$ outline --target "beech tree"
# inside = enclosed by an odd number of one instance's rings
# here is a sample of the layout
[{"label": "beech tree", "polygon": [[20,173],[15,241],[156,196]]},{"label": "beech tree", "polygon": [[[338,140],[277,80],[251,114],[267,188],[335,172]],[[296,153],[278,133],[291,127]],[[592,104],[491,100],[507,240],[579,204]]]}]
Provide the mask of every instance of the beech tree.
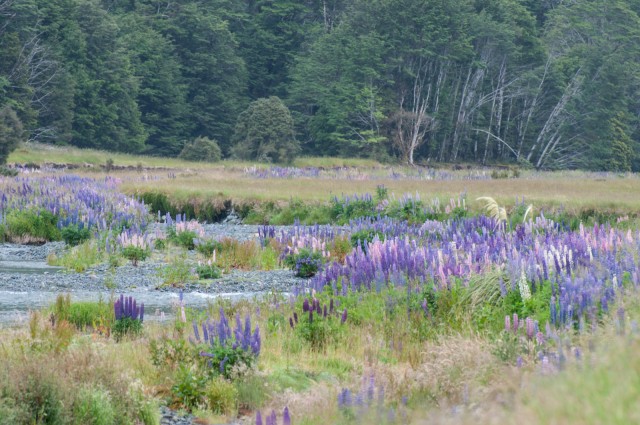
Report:
[{"label": "beech tree", "polygon": [[233,155],[241,159],[280,163],[291,163],[299,153],[299,144],[295,137],[292,118],[289,110],[278,97],[273,97],[259,99],[251,103],[248,108],[239,115],[233,137],[234,145],[232,149]]}]

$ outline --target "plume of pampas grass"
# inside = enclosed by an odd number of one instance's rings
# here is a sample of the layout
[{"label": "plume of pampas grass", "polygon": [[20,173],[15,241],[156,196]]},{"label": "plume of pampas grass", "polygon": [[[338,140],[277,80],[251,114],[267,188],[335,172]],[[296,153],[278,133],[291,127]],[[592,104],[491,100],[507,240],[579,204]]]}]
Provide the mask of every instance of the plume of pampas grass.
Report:
[{"label": "plume of pampas grass", "polygon": [[498,221],[507,222],[507,216],[506,209],[498,204],[496,200],[491,197],[480,197],[475,200],[480,201],[485,203],[484,208],[488,216]]}]

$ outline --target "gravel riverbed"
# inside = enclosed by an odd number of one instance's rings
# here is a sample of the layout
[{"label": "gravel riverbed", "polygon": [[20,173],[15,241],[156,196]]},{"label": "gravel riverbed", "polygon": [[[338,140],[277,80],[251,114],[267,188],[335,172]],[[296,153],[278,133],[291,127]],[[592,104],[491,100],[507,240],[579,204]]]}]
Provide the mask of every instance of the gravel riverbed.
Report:
[{"label": "gravel riverbed", "polygon": [[[51,254],[62,255],[65,245],[59,241],[38,246],[28,245],[0,244],[0,321],[9,321],[18,313],[50,305],[56,294],[70,292],[75,299],[89,299],[110,291],[130,293],[144,300],[146,296],[152,308],[170,307],[170,303],[175,303],[177,288],[160,287],[161,281],[158,271],[167,265],[159,257],[142,262],[136,267],[128,263],[114,269],[105,264],[101,264],[81,273],[71,272],[47,266],[47,257]],[[188,305],[201,305],[216,296],[230,296],[257,295],[270,292],[288,292],[306,280],[295,277],[292,271],[283,269],[268,271],[233,271],[216,280],[188,285],[183,289]],[[228,237],[242,241],[257,239],[259,226],[228,224],[204,225],[207,236],[217,239]],[[184,416],[163,406],[161,410],[161,425],[190,425],[196,423],[191,415]],[[190,258],[196,254],[189,253]]]},{"label": "gravel riverbed", "polygon": [[[142,262],[136,267],[127,262],[116,268],[110,268],[108,264],[101,264],[79,273],[46,267],[47,256],[52,253],[61,254],[64,249],[64,243],[54,242],[39,246],[4,244],[0,244],[0,267],[5,264],[32,266],[39,265],[43,267],[38,273],[27,273],[4,268],[0,273],[0,291],[47,291],[62,292],[114,290],[118,292],[130,290],[154,290],[175,292],[177,288],[161,287],[162,280],[158,271],[167,265],[161,259],[155,258]],[[224,293],[287,292],[305,281],[295,277],[292,271],[284,269],[267,271],[248,271],[234,270],[218,279],[185,285],[184,292],[199,292],[211,294]],[[258,238],[258,226],[213,224],[204,226],[207,236],[219,239],[226,237],[244,241]]]}]

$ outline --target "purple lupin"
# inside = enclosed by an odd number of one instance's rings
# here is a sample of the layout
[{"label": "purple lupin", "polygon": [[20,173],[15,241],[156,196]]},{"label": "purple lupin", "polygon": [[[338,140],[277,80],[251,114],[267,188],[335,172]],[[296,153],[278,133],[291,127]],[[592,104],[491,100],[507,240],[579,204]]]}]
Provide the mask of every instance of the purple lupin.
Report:
[{"label": "purple lupin", "polygon": [[291,425],[291,420],[289,411],[288,407],[286,407],[284,408],[283,417],[283,425]]}]

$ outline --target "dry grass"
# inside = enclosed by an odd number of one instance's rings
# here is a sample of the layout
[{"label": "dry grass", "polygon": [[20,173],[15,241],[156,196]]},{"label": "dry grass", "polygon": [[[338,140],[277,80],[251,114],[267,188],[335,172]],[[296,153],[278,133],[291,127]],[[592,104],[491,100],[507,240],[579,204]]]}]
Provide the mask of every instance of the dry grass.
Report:
[{"label": "dry grass", "polygon": [[[526,202],[533,203],[536,210],[542,207],[566,207],[569,211],[592,208],[612,212],[635,212],[640,209],[640,179],[635,175],[618,176],[579,172],[532,173],[523,171],[521,178],[490,180],[452,180],[438,181],[400,180],[378,178],[371,180],[315,178],[267,179],[253,179],[244,173],[245,168],[257,165],[244,162],[224,161],[214,164],[196,163],[167,158],[137,156],[71,148],[56,148],[40,145],[28,145],[20,148],[10,156],[9,162],[30,162],[39,163],[50,162],[103,165],[108,158],[113,158],[115,165],[135,166],[140,163],[144,167],[166,167],[176,169],[171,173],[176,178],[170,178],[167,171],[119,171],[112,174],[123,179],[122,189],[131,195],[151,191],[161,191],[182,202],[222,198],[229,198],[237,201],[258,200],[288,201],[293,197],[306,201],[326,202],[331,195],[362,193],[374,193],[377,185],[383,184],[398,197],[405,193],[419,193],[422,198],[428,200],[436,197],[446,200],[466,193],[469,200],[484,196],[491,196],[501,205],[512,206],[515,199],[526,195]],[[370,160],[331,158],[299,158],[294,166],[314,166],[318,167],[351,166],[361,167],[364,173],[379,174],[380,164]],[[80,173],[96,177],[105,175],[99,171],[75,170]],[[393,168],[402,172],[402,166]],[[257,167],[268,167],[264,163]],[[481,206],[470,206],[479,210]]]},{"label": "dry grass", "polygon": [[603,180],[588,178],[560,177],[556,178],[464,181],[460,180],[445,181],[383,180],[368,181],[327,179],[255,179],[247,177],[240,170],[214,169],[179,175],[174,180],[159,176],[160,180],[136,181],[125,177],[122,187],[125,192],[133,194],[159,190],[178,200],[224,197],[236,200],[266,200],[287,201],[293,197],[306,201],[326,201],[333,195],[360,193],[374,193],[377,185],[384,184],[390,192],[400,196],[405,193],[419,193],[424,200],[436,198],[447,201],[465,192],[469,200],[490,194],[499,204],[509,206],[526,194],[526,201],[538,208],[564,207],[570,211],[590,208],[613,212],[630,212],[640,210],[640,178],[614,178]]}]

